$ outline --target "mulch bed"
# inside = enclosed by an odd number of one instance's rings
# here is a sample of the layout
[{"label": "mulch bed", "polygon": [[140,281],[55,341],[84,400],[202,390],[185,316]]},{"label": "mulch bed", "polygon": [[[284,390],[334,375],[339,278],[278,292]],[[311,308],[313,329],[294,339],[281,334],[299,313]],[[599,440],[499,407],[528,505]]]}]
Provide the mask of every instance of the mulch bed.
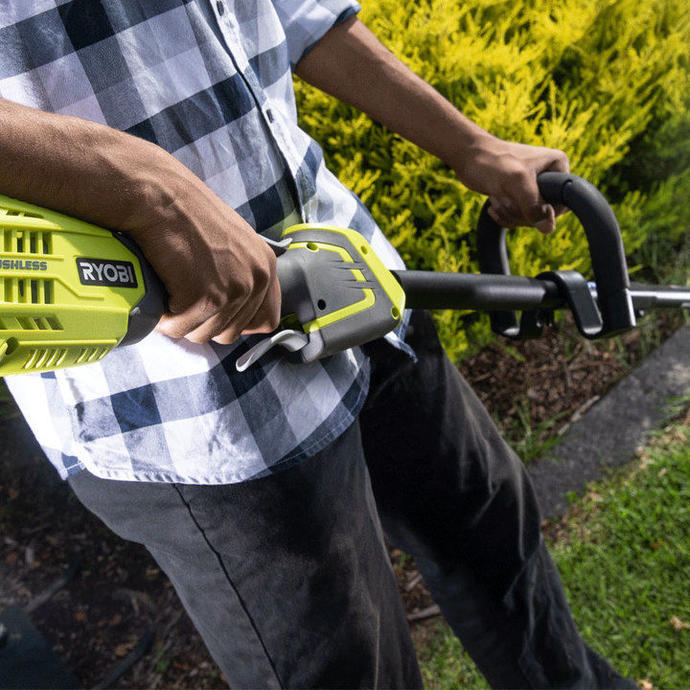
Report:
[{"label": "mulch bed", "polygon": [[[169,583],[144,548],[118,539],[78,503],[45,460],[20,419],[0,421],[4,442],[0,450],[0,610],[12,603],[26,607],[79,557],[81,564],[78,576],[32,612],[31,618],[54,647],[57,654],[87,688],[95,685],[132,650],[148,626],[153,626],[154,640],[149,652],[111,687],[125,688],[219,688],[228,687],[183,610]],[[630,333],[620,341],[587,342],[574,333],[572,325],[567,323],[539,340],[507,345],[495,342],[462,363],[461,370],[492,413],[506,436],[516,443],[529,429],[537,445],[545,440],[604,393],[644,355],[646,338],[644,328]],[[410,557],[392,550],[391,557],[408,614],[423,621],[412,626],[423,626],[432,603]],[[681,323],[670,316],[657,320],[654,330],[661,341]]]}]

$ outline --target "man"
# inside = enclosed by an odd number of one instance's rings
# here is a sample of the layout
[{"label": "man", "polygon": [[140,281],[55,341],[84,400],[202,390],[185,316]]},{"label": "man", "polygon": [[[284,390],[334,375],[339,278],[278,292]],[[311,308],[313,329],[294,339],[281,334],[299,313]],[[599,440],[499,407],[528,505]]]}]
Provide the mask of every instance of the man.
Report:
[{"label": "man", "polygon": [[232,687],[419,687],[421,680],[383,542],[381,523],[392,542],[413,554],[437,603],[490,682],[497,687],[632,687],[584,644],[575,629],[556,573],[539,534],[539,516],[532,488],[517,458],[503,443],[482,407],[443,354],[428,316],[414,315],[409,330],[307,366],[290,364],[278,355],[267,357],[242,375],[234,371],[235,358],[278,324],[280,298],[273,254],[259,234],[274,238],[294,222],[327,222],[360,230],[390,268],[403,264],[359,201],[325,169],[320,148],[297,127],[291,71],[362,110],[446,161],[468,187],[491,196],[493,218],[505,226],[532,224],[549,233],[555,213],[539,196],[535,175],[542,170],[568,170],[563,152],[500,141],[477,127],[391,55],[355,17],[360,6],[350,0],[195,0],[46,2],[5,4],[0,22],[0,191],[127,233],[140,245],[169,290],[169,312],[149,338],[84,368],[10,379],[8,385],[49,458],[85,504],[119,535],[146,545],[168,576]]}]

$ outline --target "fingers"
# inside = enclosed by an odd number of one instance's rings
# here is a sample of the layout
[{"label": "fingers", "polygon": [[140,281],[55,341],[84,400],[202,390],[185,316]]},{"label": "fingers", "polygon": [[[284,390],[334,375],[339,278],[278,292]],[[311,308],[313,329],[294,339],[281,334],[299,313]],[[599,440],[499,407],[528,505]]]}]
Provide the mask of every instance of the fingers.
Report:
[{"label": "fingers", "polygon": [[192,342],[203,343],[212,340],[221,344],[231,344],[242,334],[271,332],[277,328],[279,322],[280,306],[280,289],[278,281],[275,277],[264,290],[255,292],[250,298],[242,302],[236,300],[221,310],[209,314],[207,310],[196,305],[178,315],[167,315],[162,318],[157,327],[158,331],[172,338],[184,337]]},{"label": "fingers", "polygon": [[253,300],[242,305],[236,305],[238,308],[233,311],[232,309],[223,311],[214,315],[197,328],[183,336],[192,342],[201,344],[220,337],[224,334],[228,334],[223,344],[228,344],[232,342],[237,338],[239,331],[233,337],[229,334],[235,334],[234,324],[238,321],[247,318],[247,312],[256,310],[256,304]]},{"label": "fingers", "polygon": [[258,333],[270,333],[277,329],[280,323],[281,297],[280,285],[277,279],[269,286],[263,302],[250,322],[241,330],[241,334],[246,335]]},{"label": "fingers", "polygon": [[234,310],[230,304],[224,304],[223,295],[217,291],[213,294],[207,294],[195,301],[180,308],[174,296],[169,297],[169,311],[161,317],[156,327],[157,331],[173,339],[185,337],[211,323],[221,321],[221,326],[240,308],[241,302],[236,304]]},{"label": "fingers", "polygon": [[[547,158],[536,161],[533,168],[529,166],[525,166],[514,176],[515,180],[512,187],[514,191],[512,197],[519,209],[519,220],[518,225],[526,225],[535,227],[544,234],[549,234],[555,230],[555,209],[545,201],[540,192],[537,180],[538,173],[548,170],[552,170],[552,166],[562,166],[561,156],[554,156],[551,161]],[[562,153],[554,151],[554,155]]]},{"label": "fingers", "polygon": [[178,315],[164,315],[155,329],[171,338],[178,339],[183,337],[192,342],[201,344],[212,340],[221,344],[232,344],[241,334],[256,333],[269,333],[276,329],[279,321],[280,303],[280,288],[276,279],[265,291],[242,303],[235,301],[222,310],[209,314],[197,305]]},{"label": "fingers", "polygon": [[524,147],[521,152],[528,152],[523,161],[515,160],[505,186],[505,195],[492,197],[489,214],[496,222],[504,227],[511,228],[527,225],[535,227],[545,235],[555,231],[555,217],[567,211],[565,207],[560,206],[556,208],[545,202],[539,190],[537,179],[538,174],[545,171],[569,173],[568,157],[563,152],[551,149]]},{"label": "fingers", "polygon": [[[555,151],[554,161],[545,170],[553,172],[569,173],[570,171],[569,160],[566,154],[561,151]],[[560,205],[556,205],[554,208],[556,218],[557,217],[566,213],[570,210],[566,206]]]},{"label": "fingers", "polygon": [[523,168],[520,172],[515,175],[515,192],[514,197],[520,211],[520,215],[523,220],[523,226],[525,223],[531,226],[535,226],[546,218],[548,214],[548,207],[541,195],[538,187],[536,173],[530,170]]},{"label": "fingers", "polygon": [[[518,207],[511,199],[503,197],[491,197],[488,212],[491,218],[499,225],[506,228],[514,228],[526,225],[522,212]],[[548,234],[555,229],[555,213],[553,207],[547,204],[543,204],[540,210],[539,216],[529,224],[535,227],[545,234]]]},{"label": "fingers", "polygon": [[520,210],[514,202],[509,197],[491,197],[488,212],[492,219],[503,227],[510,228],[514,228],[524,224]]},{"label": "fingers", "polygon": [[544,234],[549,234],[555,230],[555,222],[556,214],[554,209],[551,205],[543,204],[539,210],[539,214],[533,214],[530,220],[526,221],[521,210],[513,203],[508,200],[498,200],[492,197],[491,206],[487,209],[490,216],[499,226],[507,228],[513,228],[528,225],[535,227]]},{"label": "fingers", "polygon": [[[231,344],[241,335],[246,335],[260,333],[271,333],[277,329],[280,321],[280,286],[276,279],[269,287],[259,308],[254,311],[254,305],[243,308],[232,320],[228,327],[211,339],[220,344]],[[251,314],[251,318],[247,318]]]},{"label": "fingers", "polygon": [[550,234],[555,230],[556,224],[556,215],[554,207],[550,205],[546,205],[546,217],[535,224],[535,227],[544,234]]},{"label": "fingers", "polygon": [[170,312],[162,317],[157,325],[156,330],[171,338],[178,339],[183,337],[195,343],[203,343],[212,340],[221,344],[231,344],[243,333],[270,333],[278,327],[280,313],[280,290],[275,265],[275,258],[271,251],[267,269],[257,270],[252,284],[234,285],[228,291],[233,299],[217,290],[209,290],[200,298],[176,314],[174,299],[170,299]]}]

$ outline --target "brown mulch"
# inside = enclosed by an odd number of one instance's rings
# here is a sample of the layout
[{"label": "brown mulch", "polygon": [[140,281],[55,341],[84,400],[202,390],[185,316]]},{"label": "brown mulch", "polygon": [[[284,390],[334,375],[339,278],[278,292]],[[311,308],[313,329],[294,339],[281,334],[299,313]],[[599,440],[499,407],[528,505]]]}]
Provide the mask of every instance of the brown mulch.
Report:
[{"label": "brown mulch", "polygon": [[[43,458],[21,421],[0,421],[4,441],[0,448],[0,610],[13,603],[25,607],[67,569],[78,553],[82,563],[79,574],[47,602],[37,607],[30,617],[54,647],[57,654],[87,688],[94,686],[132,649],[149,624],[154,630],[154,642],[147,654],[112,687],[123,688],[220,688],[227,687],[167,580],[142,546],[121,541],[79,504]],[[661,341],[681,323],[678,317],[666,316],[615,341],[584,342],[567,323],[538,340],[512,344],[493,343],[462,363],[461,369],[508,438],[519,446],[527,434],[533,440],[524,450],[532,453],[603,394],[644,355],[651,339]],[[422,616],[422,623],[411,623],[422,639],[426,616],[432,603],[410,557],[392,549],[391,558],[408,614]],[[14,414],[11,404],[3,404],[0,414]]]}]

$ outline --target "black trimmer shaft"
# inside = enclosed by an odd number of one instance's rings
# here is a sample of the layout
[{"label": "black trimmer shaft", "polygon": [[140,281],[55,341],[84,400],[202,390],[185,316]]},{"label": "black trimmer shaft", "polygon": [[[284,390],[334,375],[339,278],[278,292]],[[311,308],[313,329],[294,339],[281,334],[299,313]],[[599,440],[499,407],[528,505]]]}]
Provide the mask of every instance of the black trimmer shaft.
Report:
[{"label": "black trimmer shaft", "polygon": [[[426,271],[391,271],[406,293],[406,308],[417,309],[459,309],[495,311],[510,310],[558,309],[567,307],[566,301],[560,292],[559,286],[552,280],[509,275],[449,273]],[[690,308],[690,287],[674,286],[659,286],[631,283],[630,290],[633,306],[638,310],[654,308]],[[593,282],[588,284],[592,297],[597,298],[596,286]]]}]

